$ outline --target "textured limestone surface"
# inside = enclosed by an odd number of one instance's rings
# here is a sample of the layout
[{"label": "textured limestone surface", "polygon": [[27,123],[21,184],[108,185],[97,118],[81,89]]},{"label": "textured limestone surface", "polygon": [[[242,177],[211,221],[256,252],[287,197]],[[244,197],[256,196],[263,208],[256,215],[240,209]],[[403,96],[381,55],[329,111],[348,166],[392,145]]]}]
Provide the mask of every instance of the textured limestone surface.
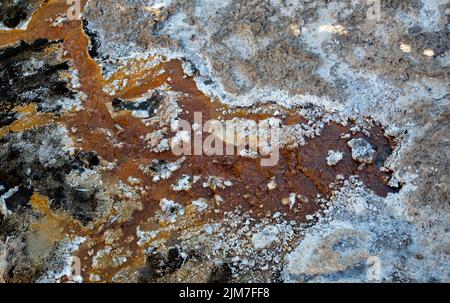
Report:
[{"label": "textured limestone surface", "polygon": [[[21,36],[6,28],[0,30],[0,282],[63,282],[70,281],[98,282],[450,282],[449,128],[450,124],[450,2],[446,0],[381,1],[201,0],[82,0],[82,21],[64,21],[60,27],[52,27],[57,0],[50,0],[39,9],[50,19],[45,23],[36,22]],[[169,129],[181,119],[190,120],[194,111],[233,125],[249,125],[254,120],[263,120],[268,125],[282,125],[280,161],[275,168],[261,168],[254,154],[242,154],[235,157],[173,156],[169,145],[185,140],[183,134],[172,135]],[[21,1],[3,1],[0,19],[8,28],[9,7]],[[73,256],[81,260],[81,273],[71,273]]]}]

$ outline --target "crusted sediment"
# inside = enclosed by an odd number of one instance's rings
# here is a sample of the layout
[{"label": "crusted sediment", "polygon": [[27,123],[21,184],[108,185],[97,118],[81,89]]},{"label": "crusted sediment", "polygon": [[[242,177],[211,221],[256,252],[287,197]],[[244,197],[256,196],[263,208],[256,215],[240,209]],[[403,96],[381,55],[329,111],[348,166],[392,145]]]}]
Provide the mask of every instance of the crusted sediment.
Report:
[{"label": "crusted sediment", "polygon": [[[380,1],[379,9],[365,1],[195,1],[173,0],[156,1],[120,0],[115,1],[90,0],[83,9],[83,20],[67,22],[52,28],[51,40],[21,41],[0,50],[0,164],[0,281],[181,282],[449,282],[448,122],[450,101],[448,91],[450,6],[447,0]],[[181,119],[189,121],[195,134],[200,128],[193,113],[202,111],[204,120],[211,119],[245,129],[232,138],[245,145],[246,133],[252,141],[266,134],[270,125],[281,125],[280,160],[275,167],[260,167],[260,156],[249,151],[233,156],[172,155],[170,145],[190,138],[191,133],[172,133],[171,128],[178,125]],[[81,260],[80,276],[69,272],[73,255]],[[256,122],[264,122],[258,133],[244,130]],[[225,135],[217,137],[224,142],[233,141]]]},{"label": "crusted sediment", "polygon": [[[394,200],[400,204],[407,216],[398,220],[398,224],[411,224],[418,230],[411,229],[412,240],[423,252],[418,262],[412,254],[401,257],[394,252],[380,261],[388,268],[405,258],[415,264],[407,269],[398,264],[401,274],[396,274],[389,268],[378,278],[389,281],[410,279],[415,281],[448,280],[445,271],[433,270],[427,264],[440,263],[445,269],[448,258],[443,245],[435,246],[426,241],[427,235],[444,240],[448,218],[448,177],[445,169],[448,165],[447,150],[449,97],[448,92],[449,32],[448,23],[449,1],[415,1],[407,4],[400,1],[381,1],[380,18],[367,18],[370,7],[368,3],[357,4],[350,1],[328,2],[306,1],[283,3],[275,1],[227,1],[217,5],[176,1],[168,1],[158,8],[162,17],[150,28],[140,27],[135,37],[136,46],[132,49],[186,58],[186,71],[194,73],[199,88],[210,95],[232,105],[243,106],[259,102],[272,101],[288,106],[311,103],[356,119],[363,115],[372,117],[384,124],[389,134],[400,135],[402,139],[385,166],[393,169],[397,182],[407,184],[399,193],[390,195],[383,201],[387,205]],[[367,265],[358,268],[359,274],[346,273],[344,269],[330,268],[328,277],[326,271],[320,273],[322,280],[364,279]],[[108,53],[108,24],[95,24],[96,11],[94,6],[86,10],[86,18],[94,20],[93,26],[104,32],[103,51]],[[359,245],[366,254],[380,255],[380,249],[370,249],[370,237]],[[305,267],[333,262],[325,257],[300,265]],[[298,271],[291,261],[284,271],[287,276]],[[367,215],[367,223],[383,219]],[[321,230],[320,226],[308,232],[313,236]],[[289,256],[301,263],[302,254]],[[344,229],[337,224],[330,227],[337,232]],[[423,220],[428,221],[431,227],[423,228]],[[419,274],[413,272],[416,267],[424,268]],[[344,222],[352,223],[352,217],[345,217]],[[358,255],[358,248],[348,252]],[[348,263],[349,269],[358,262]],[[128,49],[120,54],[127,56]]]}]

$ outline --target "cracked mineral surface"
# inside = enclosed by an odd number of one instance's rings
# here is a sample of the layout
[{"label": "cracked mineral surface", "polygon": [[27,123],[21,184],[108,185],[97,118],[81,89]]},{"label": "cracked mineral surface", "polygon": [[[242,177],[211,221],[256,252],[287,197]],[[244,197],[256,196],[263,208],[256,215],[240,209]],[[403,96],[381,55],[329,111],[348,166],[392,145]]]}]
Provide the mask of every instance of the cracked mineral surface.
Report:
[{"label": "cracked mineral surface", "polygon": [[[341,1],[221,0],[80,0],[69,4],[64,0],[30,1],[0,1],[0,282],[450,282],[449,124],[450,26],[450,4],[448,0],[347,0]],[[201,150],[208,141],[214,151],[227,149],[227,153],[198,153],[199,141]],[[263,166],[274,146],[278,149],[276,163]],[[276,140],[264,145],[264,138],[274,139],[273,128],[278,129]],[[220,126],[236,132],[216,131]]]}]

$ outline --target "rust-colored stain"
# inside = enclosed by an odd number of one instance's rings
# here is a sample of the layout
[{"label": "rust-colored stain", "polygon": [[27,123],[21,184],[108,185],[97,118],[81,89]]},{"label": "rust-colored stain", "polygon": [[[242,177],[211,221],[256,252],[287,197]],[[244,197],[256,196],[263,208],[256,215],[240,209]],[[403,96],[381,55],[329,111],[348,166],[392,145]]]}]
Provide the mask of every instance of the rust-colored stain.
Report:
[{"label": "rust-colored stain", "polygon": [[[274,167],[259,166],[259,159],[243,158],[239,156],[186,156],[186,161],[169,179],[154,183],[151,178],[140,170],[139,165],[149,165],[153,159],[174,161],[180,158],[167,151],[157,154],[147,149],[143,138],[150,132],[155,130],[153,126],[147,126],[128,112],[112,116],[107,106],[116,98],[128,99],[142,96],[150,90],[167,83],[171,91],[180,93],[179,105],[183,110],[179,117],[193,123],[193,112],[203,112],[203,120],[222,118],[226,120],[238,117],[257,121],[269,118],[270,114],[251,114],[245,109],[232,110],[232,114],[223,114],[224,109],[229,110],[225,105],[213,102],[198,89],[194,80],[184,74],[181,61],[175,59],[152,68],[139,69],[136,74],[130,75],[120,70],[108,80],[103,79],[99,65],[87,54],[89,39],[83,30],[81,21],[70,21],[57,28],[51,28],[47,20],[67,10],[66,1],[50,0],[38,10],[29,24],[28,30],[0,31],[0,46],[11,45],[21,40],[31,42],[39,38],[54,40],[63,40],[63,45],[79,74],[81,89],[87,96],[83,104],[84,110],[71,112],[61,117],[54,117],[47,114],[37,114],[34,107],[16,109],[23,112],[25,118],[5,128],[0,129],[0,137],[11,131],[19,131],[53,122],[63,123],[70,130],[76,127],[76,132],[70,132],[77,148],[95,152],[104,160],[118,163],[113,170],[102,172],[105,183],[113,184],[119,181],[128,184],[129,177],[138,177],[146,191],[140,195],[141,208],[133,212],[132,217],[124,222],[118,222],[106,225],[98,221],[93,228],[81,228],[62,214],[60,220],[55,219],[59,214],[50,213],[44,197],[33,195],[31,205],[48,219],[35,226],[54,234],[55,240],[67,236],[79,235],[88,237],[90,242],[81,246],[77,255],[82,259],[84,280],[88,282],[90,274],[95,273],[110,281],[118,271],[125,268],[136,269],[144,265],[143,251],[136,243],[136,233],[138,226],[151,230],[162,227],[159,223],[152,220],[162,198],[174,200],[186,206],[193,200],[200,198],[211,200],[218,194],[226,203],[216,205],[220,212],[210,210],[200,217],[189,205],[185,216],[191,218],[190,225],[195,226],[222,217],[224,211],[239,207],[258,218],[277,211],[285,213],[293,220],[305,223],[306,216],[317,212],[320,208],[314,201],[317,195],[329,198],[332,193],[329,185],[336,180],[337,175],[349,176],[356,175],[378,195],[384,196],[391,190],[386,184],[389,174],[383,173],[379,169],[392,150],[394,142],[385,136],[380,126],[373,126],[370,138],[359,133],[352,137],[363,137],[370,142],[376,151],[381,164],[373,163],[360,170],[360,164],[351,159],[351,152],[346,139],[341,138],[341,133],[349,133],[350,127],[331,123],[325,126],[320,136],[307,140],[307,144],[302,147],[281,150],[278,165]],[[126,262],[114,268],[91,269],[93,255],[106,245],[103,237],[106,230],[120,229],[120,240],[118,246],[132,252]],[[172,191],[172,185],[183,174],[191,176],[217,176],[232,180],[234,186],[222,188],[203,187],[201,182],[195,183],[190,191]],[[127,86],[113,96],[104,93],[103,88],[115,80],[124,80],[129,79]],[[328,166],[326,161],[328,150],[342,150],[346,156],[335,166]],[[281,121],[286,125],[305,123],[306,119],[291,111]],[[301,194],[304,198],[291,207],[280,202],[291,193]],[[166,232],[154,239],[176,237],[174,233]],[[274,178],[277,187],[270,191],[266,185]],[[111,136],[123,144],[120,149],[113,145]],[[142,61],[131,63],[139,66]],[[104,130],[108,130],[111,135],[107,135]]]},{"label": "rust-colored stain", "polygon": [[33,209],[41,215],[40,219],[30,227],[39,234],[41,239],[45,239],[49,245],[56,241],[64,239],[68,233],[76,233],[81,234],[83,229],[81,223],[75,220],[69,215],[62,213],[57,213],[50,209],[48,198],[38,193],[34,193],[30,199],[30,204]]}]

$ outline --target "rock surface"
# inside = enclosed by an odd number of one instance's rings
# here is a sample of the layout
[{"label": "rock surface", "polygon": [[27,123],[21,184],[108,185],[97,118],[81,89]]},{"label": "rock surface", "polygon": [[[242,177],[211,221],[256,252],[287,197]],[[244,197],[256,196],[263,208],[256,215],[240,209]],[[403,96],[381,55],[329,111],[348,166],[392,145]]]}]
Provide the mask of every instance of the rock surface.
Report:
[{"label": "rock surface", "polygon": [[15,28],[22,25],[26,25],[26,21],[31,19],[32,14],[45,0],[2,0],[0,3],[1,4],[0,11],[0,24],[7,28]]},{"label": "rock surface", "polygon": [[[159,1],[119,0],[89,0],[83,11],[83,21],[51,30],[50,40],[23,39],[8,29],[0,32],[0,163],[0,281],[13,282],[31,281],[154,282],[450,282],[449,183],[449,139],[450,5],[448,0],[380,1],[379,11],[367,1],[301,1],[253,0],[201,1],[169,0]],[[176,157],[168,151],[171,142],[191,136],[170,136],[170,128],[197,111],[235,125],[248,126],[254,119],[282,125],[280,161],[275,168],[262,168],[250,153],[236,158]],[[81,276],[70,276],[70,258],[73,254],[82,258]],[[22,1],[3,1],[6,9]],[[2,10],[0,20],[5,24],[7,14]]]}]

